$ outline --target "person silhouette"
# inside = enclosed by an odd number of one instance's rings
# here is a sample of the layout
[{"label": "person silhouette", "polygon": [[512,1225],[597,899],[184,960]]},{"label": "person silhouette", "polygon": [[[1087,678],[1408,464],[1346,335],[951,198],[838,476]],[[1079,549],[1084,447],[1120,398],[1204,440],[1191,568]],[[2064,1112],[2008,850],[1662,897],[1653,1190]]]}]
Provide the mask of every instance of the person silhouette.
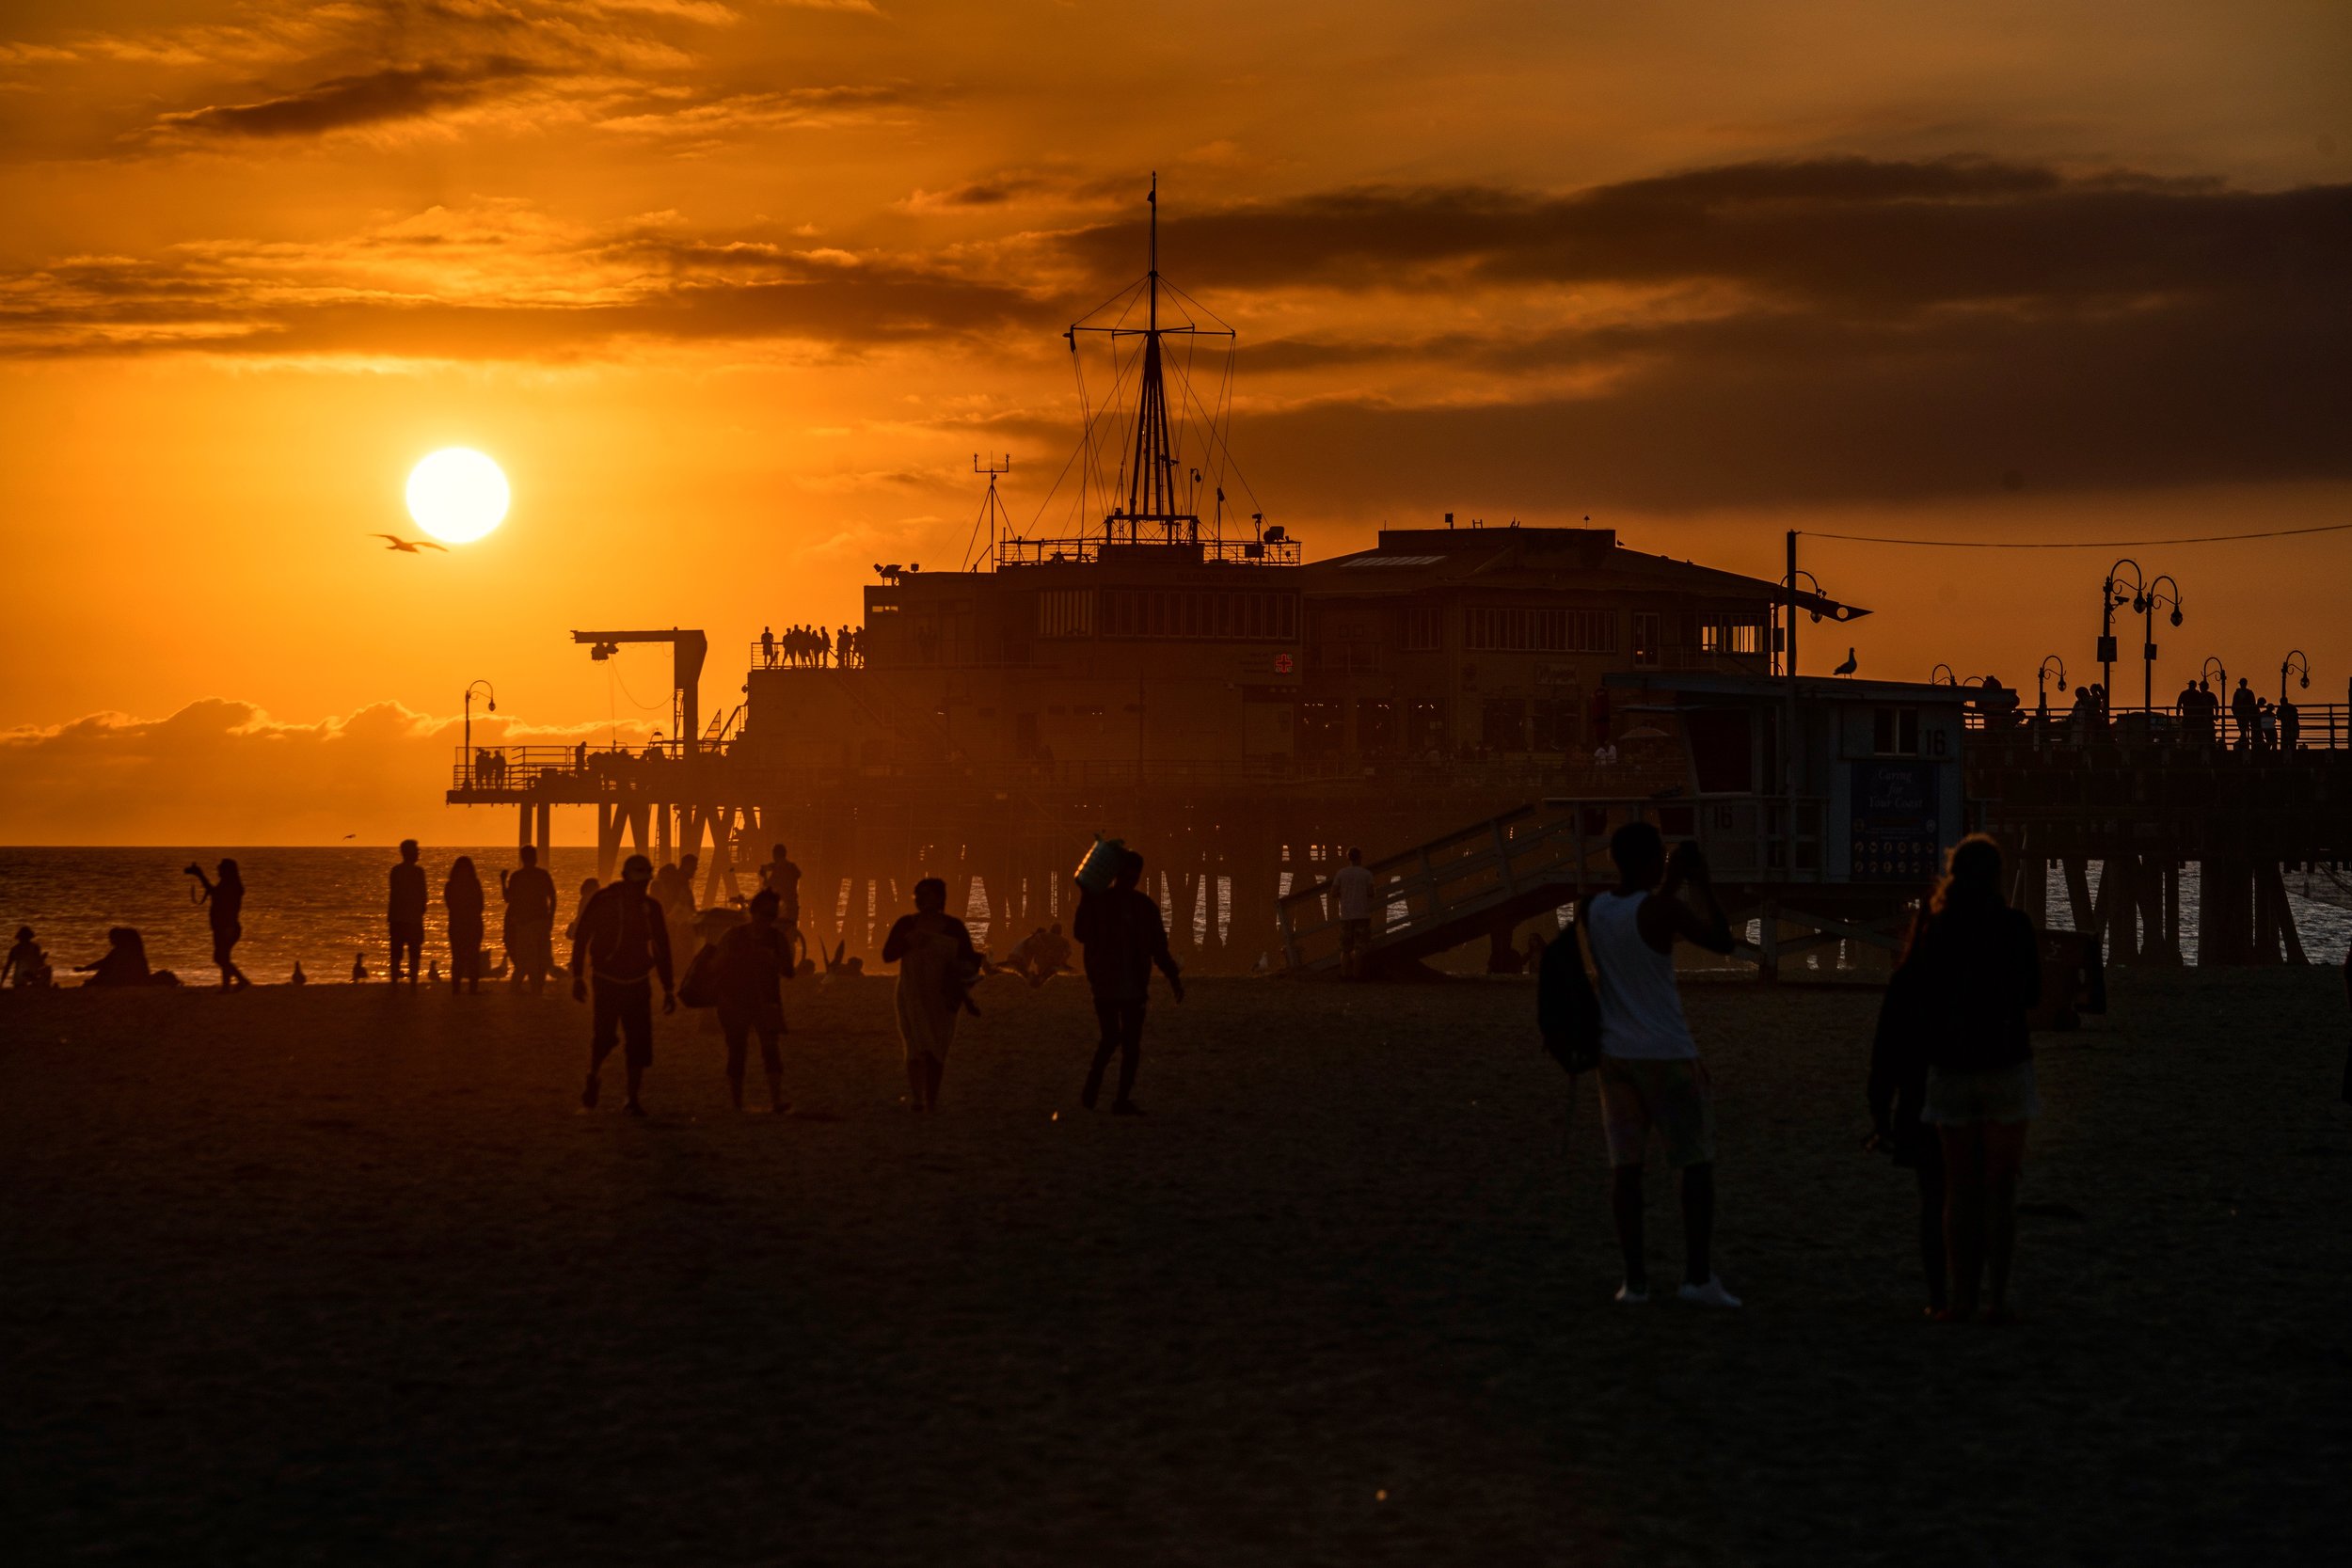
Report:
[{"label": "person silhouette", "polygon": [[535,846],[522,846],[518,851],[522,865],[501,876],[505,910],[501,927],[505,948],[513,962],[513,984],[536,995],[541,993],[553,964],[552,933],[557,896],[550,874],[538,864]]},{"label": "person silhouette", "polygon": [[208,879],[199,864],[190,863],[185,873],[196,878],[201,887],[198,901],[209,905],[208,914],[213,942],[213,962],[220,969],[222,990],[247,989],[251,983],[233,960],[233,949],[242,937],[241,911],[246,891],[236,860],[224,858],[217,863],[217,881]]},{"label": "person silhouette", "polygon": [[92,976],[86,984],[91,987],[126,987],[150,985],[153,978],[148,960],[141,933],[135,928],[118,926],[107,932],[108,951],[91,963],[75,966],[75,973],[87,973]]},{"label": "person silhouette", "polygon": [[365,961],[364,949],[355,954],[355,960],[350,973],[350,981],[355,984],[365,983],[371,976]]},{"label": "person silhouette", "polygon": [[447,938],[453,962],[449,974],[452,993],[479,994],[483,964],[485,894],[470,856],[459,855],[452,863],[442,894],[447,918]]},{"label": "person silhouette", "polygon": [[574,915],[567,925],[564,934],[567,942],[576,942],[580,931],[580,921],[590,901],[599,889],[598,879],[589,878],[583,879],[579,889]]},{"label": "person silhouette", "polygon": [[41,989],[51,985],[52,969],[46,955],[38,943],[32,927],[25,926],[17,928],[14,944],[8,949],[4,963],[0,963],[0,985],[11,985],[18,989]]},{"label": "person silhouette", "polygon": [[965,923],[946,913],[946,884],[939,878],[924,878],[913,889],[916,911],[898,918],[886,937],[881,958],[900,965],[893,1005],[903,1047],[911,1109],[918,1113],[936,1110],[946,1059],[961,1008],[968,1005],[966,990],[980,962]]},{"label": "person silhouette", "polygon": [[717,942],[716,1011],[726,1045],[726,1069],[733,1108],[743,1110],[743,1085],[749,1038],[757,1034],[771,1111],[780,1115],[787,1108],[782,1096],[782,1063],[778,1041],[786,1029],[779,982],[794,974],[788,930],[778,922],[780,902],[773,889],[763,889],[749,901],[749,922],[729,928]]},{"label": "person silhouette", "polygon": [[1657,827],[1638,819],[1616,830],[1609,847],[1620,877],[1615,890],[1593,895],[1579,912],[1597,976],[1601,1053],[1597,1075],[1602,1120],[1612,1171],[1612,1206],[1625,1267],[1617,1302],[1635,1306],[1648,1301],[1642,1178],[1647,1141],[1654,1128],[1666,1147],[1669,1164],[1680,1173],[1687,1265],[1678,1299],[1694,1305],[1737,1308],[1741,1300],[1727,1291],[1710,1265],[1715,1205],[1713,1094],[1681,1006],[1672,953],[1678,939],[1721,955],[1736,946],[1699,847],[1687,841],[1668,856]]},{"label": "person silhouette", "polygon": [[307,986],[309,980],[301,962],[298,958],[295,962],[288,983],[293,986]]},{"label": "person silhouette", "polygon": [[400,862],[390,869],[388,920],[391,951],[389,979],[396,987],[402,976],[404,955],[411,990],[418,985],[422,962],[423,932],[427,895],[425,876],[419,862],[420,847],[415,839],[405,839],[399,844]]},{"label": "person silhouette", "polygon": [[771,627],[764,626],[760,638],[763,668],[774,668],[776,663],[776,640]]},{"label": "person silhouette", "polygon": [[1120,1058],[1120,1077],[1113,1115],[1141,1115],[1132,1097],[1138,1067],[1152,969],[1156,966],[1168,978],[1172,997],[1181,1004],[1184,996],[1181,971],[1168,948],[1162,913],[1157,903],[1139,888],[1146,863],[1139,852],[1123,851],[1110,886],[1097,893],[1081,886],[1073,932],[1085,950],[1084,963],[1100,1031],[1096,1051],[1082,1088],[1081,1104],[1091,1111],[1097,1102],[1104,1072],[1114,1053]]},{"label": "person silhouette", "polygon": [[647,893],[654,870],[644,855],[631,855],[623,864],[621,881],[601,888],[590,896],[580,916],[570,966],[574,1000],[589,1001],[594,981],[591,1055],[580,1104],[589,1111],[598,1105],[600,1067],[623,1039],[627,1086],[626,1114],[643,1117],[642,1084],[652,1058],[651,981],[658,974],[663,991],[662,1013],[675,1013],[675,1001],[671,947],[661,908]]},{"label": "person silhouette", "polygon": [[2290,698],[2282,698],[2275,709],[2280,750],[2290,760],[2299,748],[2300,721],[2299,710]]},{"label": "person silhouette", "polygon": [[2248,752],[2253,749],[2260,718],[2260,699],[2251,690],[2247,677],[2241,677],[2237,689],[2232,697],[2230,706],[2236,732],[2235,751]]},{"label": "person silhouette", "polygon": [[759,869],[762,886],[776,893],[779,902],[779,918],[788,926],[797,926],[800,910],[800,885],[803,874],[801,868],[788,858],[786,845],[778,843],[771,846],[771,861]]}]

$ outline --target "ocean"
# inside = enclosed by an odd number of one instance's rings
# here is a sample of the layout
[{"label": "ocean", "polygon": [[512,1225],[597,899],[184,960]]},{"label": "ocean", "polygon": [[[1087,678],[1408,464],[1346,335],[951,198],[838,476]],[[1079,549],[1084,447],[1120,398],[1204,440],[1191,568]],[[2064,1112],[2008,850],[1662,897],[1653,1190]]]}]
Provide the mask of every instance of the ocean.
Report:
[{"label": "ocean", "polygon": [[[196,881],[183,873],[192,860],[210,869],[224,855],[238,860],[247,887],[239,963],[257,983],[283,982],[298,959],[313,981],[346,981],[356,954],[365,953],[371,973],[380,978],[386,967],[386,877],[398,853],[385,847],[231,848],[0,848],[0,934],[30,925],[64,982],[74,983],[67,971],[103,954],[107,927],[125,924],[142,930],[151,962],[194,983],[215,982],[205,910],[190,896]],[[2313,962],[2338,963],[2352,941],[2352,913],[2326,880],[2289,874],[2289,898],[2306,951]],[[452,859],[470,853],[485,883],[490,961],[497,962],[500,914],[496,871],[516,863],[513,847],[430,848],[423,857],[432,900],[427,911],[426,956],[446,961],[445,925],[437,893]],[[559,894],[559,927],[570,919],[580,883],[596,870],[592,847],[554,847],[548,865]],[[2182,878],[2185,956],[2195,962],[2196,874],[2192,867]],[[2049,905],[2053,927],[2072,926],[2064,887],[2054,876]],[[976,940],[987,944],[985,892],[969,911]],[[818,891],[804,887],[803,898],[813,906]]]}]

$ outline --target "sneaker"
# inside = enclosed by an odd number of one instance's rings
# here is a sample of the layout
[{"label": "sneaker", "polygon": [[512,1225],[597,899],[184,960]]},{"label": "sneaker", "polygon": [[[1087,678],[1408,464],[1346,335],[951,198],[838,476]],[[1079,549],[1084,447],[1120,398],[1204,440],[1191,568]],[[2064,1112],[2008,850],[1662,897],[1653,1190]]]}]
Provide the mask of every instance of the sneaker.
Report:
[{"label": "sneaker", "polygon": [[1698,1306],[1735,1308],[1742,1305],[1741,1300],[1726,1291],[1718,1276],[1711,1275],[1704,1286],[1685,1283],[1678,1289],[1677,1299],[1684,1303]]},{"label": "sneaker", "polygon": [[1637,1289],[1629,1284],[1621,1284],[1614,1295],[1614,1300],[1618,1305],[1634,1306],[1646,1304],[1649,1298],[1646,1287]]}]

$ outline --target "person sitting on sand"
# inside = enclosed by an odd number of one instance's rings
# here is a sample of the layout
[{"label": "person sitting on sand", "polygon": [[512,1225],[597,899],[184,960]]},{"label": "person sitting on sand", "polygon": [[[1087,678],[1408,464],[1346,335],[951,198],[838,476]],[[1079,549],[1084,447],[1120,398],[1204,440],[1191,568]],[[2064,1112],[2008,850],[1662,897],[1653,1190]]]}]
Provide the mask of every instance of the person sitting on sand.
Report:
[{"label": "person sitting on sand", "polygon": [[2041,997],[2040,948],[2028,917],[2008,905],[2001,891],[2003,857],[1993,838],[1974,833],[1953,847],[1908,965],[1919,967],[1919,1007],[1933,1023],[1927,1039],[1928,1075],[1920,1117],[1939,1137],[1946,1193],[1945,1235],[1951,1298],[1943,1319],[1963,1322],[1979,1312],[1980,1282],[1985,1288],[1985,1322],[2008,1322],[2007,1293],[2014,1250],[2016,1193],[2029,1122],[2042,1110],[2034,1079],[2027,1014]]},{"label": "person sitting on sand", "polygon": [[1711,1269],[1710,1255],[1714,1208],[1712,1106],[1710,1085],[1682,1011],[1672,954],[1677,937],[1716,954],[1731,953],[1735,942],[1696,844],[1685,842],[1668,858],[1657,827],[1636,820],[1616,830],[1609,847],[1619,873],[1617,889],[1591,895],[1581,913],[1598,982],[1601,1057],[1597,1076],[1604,1132],[1612,1170],[1612,1206],[1624,1261],[1624,1280],[1614,1299],[1629,1306],[1645,1303],[1648,1296],[1644,1231],[1643,1170],[1648,1135],[1654,1128],[1664,1140],[1669,1164],[1680,1173],[1686,1251],[1685,1281],[1677,1294],[1687,1304],[1725,1307],[1740,1306]]},{"label": "person sitting on sand", "polygon": [[960,1011],[969,1005],[968,987],[980,963],[966,924],[946,912],[947,885],[939,878],[924,878],[914,885],[915,912],[899,917],[888,934],[882,952],[882,961],[900,964],[893,1001],[905,1058],[911,1108],[917,1112],[936,1110],[946,1064]]},{"label": "person sitting on sand", "polygon": [[11,985],[19,989],[42,989],[52,984],[52,969],[44,950],[38,945],[33,928],[24,925],[17,929],[14,944],[8,950],[4,963],[0,963],[0,985]]},{"label": "person sitting on sand", "polygon": [[107,953],[93,962],[76,967],[76,973],[88,973],[92,976],[86,984],[92,987],[126,987],[151,985],[152,979],[141,934],[135,928],[119,927],[108,929],[107,938],[109,947]]},{"label": "person sitting on sand", "polygon": [[198,879],[201,889],[197,901],[208,905],[208,916],[213,942],[213,961],[220,970],[222,990],[246,989],[252,984],[233,960],[233,949],[242,936],[241,912],[245,891],[237,861],[223,858],[217,864],[217,881],[208,879],[199,864],[192,863],[184,870]]},{"label": "person sitting on sand", "polygon": [[626,1036],[627,1114],[642,1117],[641,1086],[652,1054],[651,980],[658,974],[663,994],[662,1010],[666,1015],[676,1010],[669,934],[660,904],[646,895],[654,871],[644,855],[632,855],[624,863],[622,879],[596,892],[581,913],[570,965],[575,1001],[587,1001],[594,979],[591,1063],[581,1098],[582,1109],[594,1109],[599,1099],[599,1068]]},{"label": "person sitting on sand", "polygon": [[444,885],[443,897],[447,919],[447,937],[452,958],[450,982],[453,994],[463,992],[479,995],[483,966],[485,893],[470,856],[460,855],[453,861]]},{"label": "person sitting on sand", "polygon": [[391,952],[389,980],[395,987],[402,977],[404,956],[412,990],[417,986],[423,961],[422,953],[427,894],[425,876],[419,862],[420,847],[415,839],[406,839],[399,844],[400,862],[390,869],[388,921]]},{"label": "person sitting on sand", "polygon": [[780,1038],[787,1027],[781,1002],[780,981],[793,974],[788,930],[779,921],[781,900],[772,888],[764,888],[750,899],[749,921],[724,931],[716,944],[716,1012],[726,1044],[726,1069],[733,1108],[743,1110],[743,1085],[750,1036],[757,1034],[772,1113],[784,1112]]},{"label": "person sitting on sand", "polygon": [[1073,929],[1085,950],[1084,963],[1099,1027],[1098,1045],[1081,1092],[1081,1104],[1091,1111],[1097,1102],[1104,1072],[1115,1052],[1120,1058],[1120,1076],[1113,1115],[1141,1115],[1132,1097],[1138,1066],[1152,970],[1156,966],[1167,977],[1174,999],[1181,1004],[1184,991],[1180,970],[1169,950],[1160,906],[1138,887],[1146,864],[1140,853],[1123,851],[1110,887],[1097,892],[1081,888]]}]

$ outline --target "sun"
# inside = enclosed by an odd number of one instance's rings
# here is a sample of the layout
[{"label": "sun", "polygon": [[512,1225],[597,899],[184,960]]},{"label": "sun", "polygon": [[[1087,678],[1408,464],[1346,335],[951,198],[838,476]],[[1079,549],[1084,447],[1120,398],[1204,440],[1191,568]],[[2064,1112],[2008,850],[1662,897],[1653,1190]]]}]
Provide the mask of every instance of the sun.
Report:
[{"label": "sun", "polygon": [[433,452],[417,463],[405,484],[408,513],[421,529],[437,540],[454,544],[475,542],[498,527],[509,508],[510,491],[507,480],[495,462],[479,451],[464,448],[451,448]]}]

